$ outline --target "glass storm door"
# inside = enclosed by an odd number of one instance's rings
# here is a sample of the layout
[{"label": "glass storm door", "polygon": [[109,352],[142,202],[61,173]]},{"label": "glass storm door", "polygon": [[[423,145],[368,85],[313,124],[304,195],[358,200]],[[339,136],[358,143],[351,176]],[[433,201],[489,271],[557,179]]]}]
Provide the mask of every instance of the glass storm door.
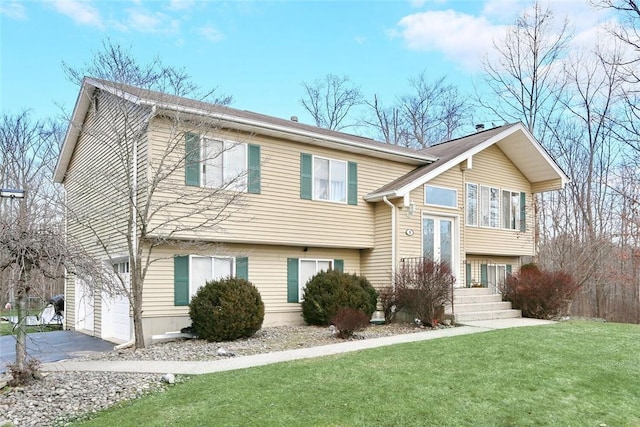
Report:
[{"label": "glass storm door", "polygon": [[454,255],[453,251],[454,225],[454,218],[425,216],[423,219],[423,257],[433,259],[434,261],[445,262],[451,267],[453,267]]}]

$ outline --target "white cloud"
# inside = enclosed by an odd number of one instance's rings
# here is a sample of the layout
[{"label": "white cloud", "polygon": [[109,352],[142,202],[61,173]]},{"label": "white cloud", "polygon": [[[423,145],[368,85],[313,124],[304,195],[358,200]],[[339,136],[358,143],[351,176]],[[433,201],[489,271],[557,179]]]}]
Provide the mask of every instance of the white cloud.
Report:
[{"label": "white cloud", "polygon": [[355,39],[356,43],[360,45],[365,43],[367,39],[363,36],[356,36]]},{"label": "white cloud", "polygon": [[172,10],[185,10],[190,8],[194,4],[194,0],[170,0],[168,8]]},{"label": "white cloud", "polygon": [[203,36],[206,39],[212,42],[218,42],[224,39],[224,34],[213,26],[205,26],[198,30],[199,34]]},{"label": "white cloud", "polygon": [[92,26],[99,28],[103,28],[104,26],[100,14],[96,8],[91,5],[91,3],[85,1],[69,0],[55,0],[52,4],[57,11],[69,17],[78,24]]},{"label": "white cloud", "polygon": [[25,20],[27,17],[25,8],[23,4],[16,2],[0,2],[0,14],[16,20]]},{"label": "white cloud", "polygon": [[173,34],[178,32],[180,28],[180,22],[176,19],[172,19],[167,15],[157,12],[153,13],[142,9],[129,9],[126,22],[126,26],[129,31],[136,31],[146,33],[154,33]]},{"label": "white cloud", "polygon": [[409,49],[430,52],[440,52],[451,61],[458,63],[471,71],[480,68],[482,56],[491,46],[494,39],[501,36],[504,32],[506,27],[502,25],[494,25],[484,17],[477,17],[449,9],[442,11],[430,11],[409,15],[401,19],[398,24],[400,30],[394,33],[403,39]]}]

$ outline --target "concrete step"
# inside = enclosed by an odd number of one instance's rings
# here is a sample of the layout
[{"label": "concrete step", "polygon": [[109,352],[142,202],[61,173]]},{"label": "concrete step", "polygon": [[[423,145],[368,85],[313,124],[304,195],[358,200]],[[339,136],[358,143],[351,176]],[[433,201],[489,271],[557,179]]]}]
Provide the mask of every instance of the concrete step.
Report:
[{"label": "concrete step", "polygon": [[460,296],[454,294],[454,305],[464,304],[485,303],[498,302],[502,302],[502,296],[499,294],[475,295],[468,295]]},{"label": "concrete step", "polygon": [[494,294],[493,290],[488,288],[479,287],[477,288],[454,288],[454,296],[459,296],[480,295],[487,295]]},{"label": "concrete step", "polygon": [[454,310],[456,314],[460,313],[475,312],[498,311],[509,310],[513,307],[510,302],[497,301],[497,302],[476,303],[464,304],[454,304]]},{"label": "concrete step", "polygon": [[513,318],[520,318],[522,315],[521,310],[511,309],[507,310],[489,311],[471,312],[455,313],[455,323],[462,323],[471,321],[484,320],[502,319]]}]

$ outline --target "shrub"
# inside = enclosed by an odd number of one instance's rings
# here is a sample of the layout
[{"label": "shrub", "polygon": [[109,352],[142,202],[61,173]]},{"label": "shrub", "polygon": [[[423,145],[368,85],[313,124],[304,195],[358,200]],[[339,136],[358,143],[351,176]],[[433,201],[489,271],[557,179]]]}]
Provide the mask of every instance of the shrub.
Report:
[{"label": "shrub", "polygon": [[386,324],[391,323],[395,315],[402,307],[399,302],[397,297],[397,293],[393,286],[386,286],[379,289],[379,297]]},{"label": "shrub", "polygon": [[191,301],[189,313],[193,323],[193,331],[199,337],[208,341],[226,341],[251,336],[261,328],[264,317],[264,306],[259,292],[254,285],[244,279],[232,278],[226,278],[219,280],[207,282],[205,286],[201,287]]},{"label": "shrub", "polygon": [[455,279],[447,263],[440,263],[432,260],[424,259],[415,263],[406,264],[396,272],[395,280],[397,299],[400,306],[410,311],[422,324],[431,326],[437,324],[443,315],[443,305],[451,301],[452,289]]},{"label": "shrub", "polygon": [[368,327],[370,323],[370,316],[361,311],[350,308],[342,308],[335,313],[330,320],[331,322],[336,328],[338,332],[337,335],[339,338],[346,339],[353,337],[354,332],[362,330]]},{"label": "shrub", "polygon": [[334,270],[321,272],[314,276],[306,285],[302,306],[303,318],[307,324],[325,326],[329,325],[332,317],[342,308],[350,308],[361,311],[370,318],[376,308],[377,298],[377,292],[366,278],[351,274],[344,273]]},{"label": "shrub", "polygon": [[523,316],[532,318],[547,319],[557,317],[565,313],[579,287],[574,281],[571,275],[562,271],[553,272],[540,270],[535,264],[522,265],[519,273],[508,276],[501,288],[503,299],[512,303],[515,308],[522,310]]}]

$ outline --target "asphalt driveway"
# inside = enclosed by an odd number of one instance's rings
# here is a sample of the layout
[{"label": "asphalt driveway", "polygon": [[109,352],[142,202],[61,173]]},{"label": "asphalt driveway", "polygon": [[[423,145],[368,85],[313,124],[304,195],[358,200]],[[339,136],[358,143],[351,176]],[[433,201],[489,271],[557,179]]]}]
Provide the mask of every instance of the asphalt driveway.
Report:
[{"label": "asphalt driveway", "polygon": [[[74,331],[54,331],[50,332],[41,332],[28,334],[26,339],[27,343],[27,353],[29,358],[34,358],[42,362],[52,362],[81,356],[91,352],[104,352],[112,350],[115,344]],[[0,336],[0,372],[6,371],[6,364],[15,362],[15,338],[12,334],[5,336]]]}]

